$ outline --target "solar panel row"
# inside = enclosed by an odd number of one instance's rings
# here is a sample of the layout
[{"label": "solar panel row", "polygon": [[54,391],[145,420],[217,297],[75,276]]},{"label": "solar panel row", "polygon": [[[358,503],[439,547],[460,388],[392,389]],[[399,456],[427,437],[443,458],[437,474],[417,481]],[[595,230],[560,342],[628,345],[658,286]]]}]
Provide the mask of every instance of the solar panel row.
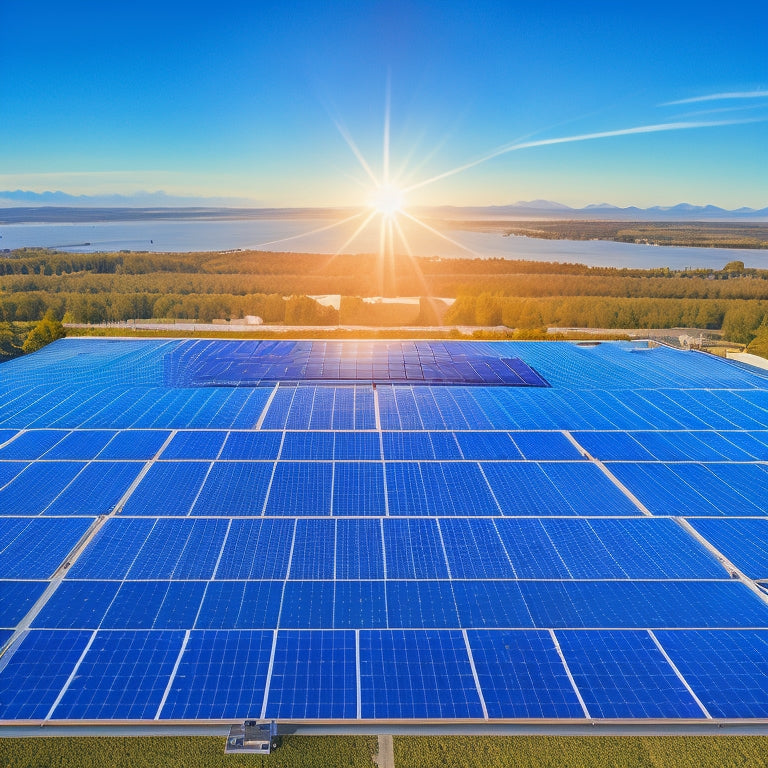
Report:
[{"label": "solar panel row", "polygon": [[[375,718],[768,718],[768,600],[753,579],[768,579],[764,540],[768,492],[768,399],[765,374],[698,354],[632,344],[372,343],[66,340],[0,370],[0,720],[42,719]],[[539,384],[536,370],[552,387],[460,386],[504,379]],[[717,550],[746,576],[734,580]],[[310,384],[328,375],[349,385]],[[451,378],[451,387],[425,384],[438,377]],[[251,387],[265,376],[281,386]]]},{"label": "solar panel row", "polygon": [[[648,718],[765,717],[768,700],[762,681],[767,671],[767,631],[592,631],[414,630],[224,631],[212,629],[187,631],[31,631],[4,670],[0,720],[84,719],[213,719],[259,717],[292,719],[509,718]],[[740,697],[723,700],[722,689],[743,691]]]}]

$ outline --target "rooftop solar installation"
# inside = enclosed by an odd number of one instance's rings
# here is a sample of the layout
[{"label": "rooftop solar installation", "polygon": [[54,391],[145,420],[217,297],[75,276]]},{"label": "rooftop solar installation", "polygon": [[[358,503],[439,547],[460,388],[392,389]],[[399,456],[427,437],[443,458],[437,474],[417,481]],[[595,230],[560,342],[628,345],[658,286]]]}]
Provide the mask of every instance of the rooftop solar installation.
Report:
[{"label": "rooftop solar installation", "polygon": [[79,723],[180,726],[258,718],[346,726],[398,722],[454,726],[641,724],[761,724],[768,728],[768,374],[745,365],[647,343],[136,340],[67,339],[0,366],[0,727]]}]

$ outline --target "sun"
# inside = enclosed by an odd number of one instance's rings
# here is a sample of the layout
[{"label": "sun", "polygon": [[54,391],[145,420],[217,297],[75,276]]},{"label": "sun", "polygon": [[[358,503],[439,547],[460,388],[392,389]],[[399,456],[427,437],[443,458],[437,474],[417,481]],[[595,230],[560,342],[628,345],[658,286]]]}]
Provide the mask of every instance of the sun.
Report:
[{"label": "sun", "polygon": [[368,205],[377,213],[386,218],[394,218],[398,213],[402,212],[404,204],[404,197],[403,193],[398,187],[391,185],[383,185],[376,188],[373,192]]}]

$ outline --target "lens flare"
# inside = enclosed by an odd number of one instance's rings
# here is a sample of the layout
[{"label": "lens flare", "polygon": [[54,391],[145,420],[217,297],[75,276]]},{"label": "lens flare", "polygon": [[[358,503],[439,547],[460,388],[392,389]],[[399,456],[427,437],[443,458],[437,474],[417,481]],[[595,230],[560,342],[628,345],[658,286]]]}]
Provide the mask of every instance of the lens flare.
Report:
[{"label": "lens flare", "polygon": [[377,188],[374,192],[369,203],[370,207],[386,218],[393,218],[398,213],[402,211],[404,201],[402,192],[397,188],[391,185],[385,185]]}]

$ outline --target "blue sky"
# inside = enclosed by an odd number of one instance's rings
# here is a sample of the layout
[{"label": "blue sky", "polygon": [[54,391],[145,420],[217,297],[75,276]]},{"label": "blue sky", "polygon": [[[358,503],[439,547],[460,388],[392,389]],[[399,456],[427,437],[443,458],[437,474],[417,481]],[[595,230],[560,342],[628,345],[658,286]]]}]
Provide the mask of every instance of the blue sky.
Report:
[{"label": "blue sky", "polygon": [[[394,175],[404,163],[410,171],[403,185],[436,176],[507,147],[576,136],[620,133],[587,140],[537,145],[509,151],[408,193],[412,204],[487,205],[542,198],[578,205],[606,201],[621,205],[711,203],[728,207],[768,205],[768,3],[745,0],[731,6],[694,2],[569,2],[353,0],[195,3],[136,0],[130,3],[35,1],[0,5],[0,189],[60,190],[77,195],[163,190],[173,195],[246,198],[264,205],[353,205],[366,202],[372,185],[337,128],[342,125],[379,176],[387,82],[391,83],[391,163]],[[720,125],[620,135],[623,130],[642,126],[714,122]]]}]

